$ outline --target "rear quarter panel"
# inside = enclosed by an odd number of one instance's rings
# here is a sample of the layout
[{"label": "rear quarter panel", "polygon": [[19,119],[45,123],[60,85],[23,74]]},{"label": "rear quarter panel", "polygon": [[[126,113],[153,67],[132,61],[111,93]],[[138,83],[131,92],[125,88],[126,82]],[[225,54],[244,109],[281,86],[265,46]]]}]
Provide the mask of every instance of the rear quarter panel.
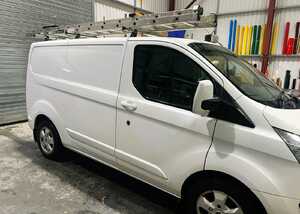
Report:
[{"label": "rear quarter panel", "polygon": [[91,44],[85,41],[76,41],[75,44],[61,44],[57,46],[49,43],[34,46],[31,52],[31,57],[28,65],[29,69],[27,91],[27,100],[28,114],[33,122],[38,114],[43,114],[50,118],[59,131],[64,145],[71,147],[80,148],[83,152],[94,151],[93,157],[113,160],[115,141],[115,130],[116,104],[123,57],[125,46],[125,42],[111,42],[107,41],[93,40]]}]

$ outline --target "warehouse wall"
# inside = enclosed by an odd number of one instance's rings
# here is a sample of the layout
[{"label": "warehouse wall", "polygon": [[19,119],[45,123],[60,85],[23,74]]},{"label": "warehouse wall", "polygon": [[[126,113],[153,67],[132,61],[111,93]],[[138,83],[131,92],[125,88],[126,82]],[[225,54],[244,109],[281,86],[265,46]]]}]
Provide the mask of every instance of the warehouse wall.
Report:
[{"label": "warehouse wall", "polygon": [[[218,36],[221,43],[226,47],[228,43],[229,26],[230,20],[237,19],[239,25],[261,25],[267,23],[267,9],[269,1],[267,0],[256,0],[248,1],[234,0],[200,0],[199,3],[203,6],[205,14],[214,13],[218,14],[218,26],[216,30]],[[281,10],[277,10],[275,20],[279,25],[279,35],[277,45],[277,50],[275,54],[271,59],[271,62],[269,66],[269,71],[279,77],[283,80],[285,75],[285,71],[288,69],[292,71],[292,78],[295,78],[299,76],[300,64],[299,66],[300,56],[285,56],[281,53],[284,34],[284,27],[286,22],[291,22],[290,34],[292,37],[295,33],[295,23],[300,20],[299,14],[300,12],[300,0],[277,0],[277,8],[286,8]],[[205,34],[212,33],[213,29],[203,29],[201,30],[193,30],[187,32],[188,37],[192,37],[203,41]],[[261,66],[261,56],[241,56],[253,64],[258,64],[259,69]],[[184,8],[191,0],[176,0],[176,8],[179,9]],[[219,8],[218,5],[218,1],[219,1]]]},{"label": "warehouse wall", "polygon": [[116,8],[112,7],[108,5],[99,3],[100,2],[96,2],[95,5],[95,21],[103,21],[105,18],[105,20],[116,19],[124,18],[126,13],[127,15],[128,13],[129,12]]},{"label": "warehouse wall", "polygon": [[[126,13],[127,15],[129,12],[111,6],[111,5],[98,2],[95,2],[95,20],[98,21],[103,21],[103,20],[105,16],[105,20],[114,19],[124,18]],[[139,7],[146,10],[154,12],[164,12],[168,10],[168,0],[143,0],[141,5],[141,1],[137,0],[137,7]],[[134,5],[134,1],[132,0],[118,0],[127,4]]]},{"label": "warehouse wall", "polygon": [[[256,0],[250,1],[228,0],[220,0],[220,4],[218,14],[219,14],[218,19],[217,36],[218,34],[220,43],[227,47],[228,43],[229,27],[230,20],[236,19],[239,25],[243,26],[248,25],[262,25],[266,23],[267,19],[266,12],[248,12],[251,11],[255,11],[266,10],[268,6],[268,0]],[[257,57],[246,57],[244,58],[253,64],[257,64],[260,69],[261,66],[261,60]],[[234,7],[231,6],[234,5]]]},{"label": "warehouse wall", "polygon": [[[136,6],[139,7],[144,8],[142,9],[148,10],[154,12],[164,12],[168,10],[169,0],[136,0]],[[134,0],[118,0],[120,1],[129,4],[134,5]]]},{"label": "warehouse wall", "polygon": [[[201,0],[196,3],[199,4],[204,8],[204,15],[215,14],[217,13],[218,4],[218,0]],[[216,29],[214,28],[204,28],[206,29],[187,30],[186,37],[192,39],[204,40],[205,36],[205,35],[210,34]],[[184,8],[192,1],[190,0],[177,0],[175,4],[176,9],[179,10]]]},{"label": "warehouse wall", "polygon": [[282,56],[282,51],[284,32],[285,23],[290,21],[291,25],[290,32],[290,36],[295,36],[295,24],[297,21],[300,22],[300,0],[278,0],[278,8],[287,8],[291,7],[290,9],[284,10],[280,10],[276,12],[276,20],[279,24],[280,27],[278,43],[277,56],[271,59],[272,62],[269,68],[269,70],[274,72],[284,81],[285,71],[288,70],[292,70],[291,74],[292,78],[299,78],[300,66],[300,56]]},{"label": "warehouse wall", "polygon": [[[199,0],[195,3],[198,4],[200,4],[204,9],[204,14],[216,13],[217,9],[217,1],[219,0]],[[184,9],[192,0],[176,0],[175,4],[175,8],[178,10],[180,9]]]},{"label": "warehouse wall", "polygon": [[24,120],[28,117],[26,116],[25,95],[25,84],[27,60],[29,48],[31,44],[34,40],[27,34],[46,25],[58,24],[79,23],[93,20],[92,19],[92,12],[93,7],[92,0],[11,0],[0,1],[0,34],[0,124],[2,124]]},{"label": "warehouse wall", "polygon": [[[300,20],[299,14],[300,12],[300,1],[296,0],[277,0],[277,8],[286,8],[288,9],[278,10],[277,9],[274,22],[279,24],[279,32],[278,41],[276,42],[277,50],[274,56],[272,56],[270,60],[270,64],[268,69],[270,74],[270,78],[273,78],[273,76],[281,78],[281,80],[284,80],[286,70],[290,70],[293,72],[291,74],[292,78],[298,78],[299,76],[300,65],[299,64],[300,56],[290,56],[282,55],[283,40],[284,34],[285,22],[291,22],[290,35],[292,37],[295,33],[295,23]],[[251,25],[257,24],[259,25],[266,24],[267,20],[267,16],[266,12],[262,12],[263,9],[267,9],[269,1],[265,0],[246,1],[241,4],[239,0],[224,0],[220,0],[220,14],[226,14],[218,16],[218,23],[217,34],[219,35],[220,41],[223,45],[227,47],[228,39],[229,28],[229,24],[231,19],[236,18],[240,25],[252,24]],[[249,57],[247,56],[242,58],[244,58],[253,64],[257,64],[259,69],[261,68],[261,63],[262,61],[260,56],[254,56]],[[236,12],[240,12],[243,11],[256,11],[256,12],[245,14],[241,13],[236,15],[233,14]],[[228,1],[229,1],[235,6],[233,10]]]}]

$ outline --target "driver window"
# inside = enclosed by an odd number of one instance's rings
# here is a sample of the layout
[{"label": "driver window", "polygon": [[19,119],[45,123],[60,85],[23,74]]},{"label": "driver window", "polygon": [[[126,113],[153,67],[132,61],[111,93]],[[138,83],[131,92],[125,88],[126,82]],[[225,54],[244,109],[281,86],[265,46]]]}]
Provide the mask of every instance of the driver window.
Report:
[{"label": "driver window", "polygon": [[136,88],[143,97],[149,100],[173,106],[192,111],[193,101],[196,90],[198,85],[198,81],[211,79],[204,69],[201,67],[191,59],[179,51],[166,47],[154,45],[138,45],[135,49],[134,58],[133,79],[133,83]]}]

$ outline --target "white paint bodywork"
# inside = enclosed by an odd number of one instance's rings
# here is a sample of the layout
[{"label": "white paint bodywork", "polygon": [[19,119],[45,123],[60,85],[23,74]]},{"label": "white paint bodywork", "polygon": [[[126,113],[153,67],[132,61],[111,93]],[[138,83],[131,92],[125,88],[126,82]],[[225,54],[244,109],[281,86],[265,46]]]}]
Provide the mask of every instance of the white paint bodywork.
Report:
[{"label": "white paint bodywork", "polygon": [[[262,202],[269,213],[291,214],[300,213],[298,206],[300,199],[300,169],[298,163],[286,145],[272,128],[273,126],[299,134],[300,126],[290,119],[299,117],[299,111],[277,110],[258,103],[245,96],[235,87],[212,65],[204,58],[187,46],[190,40],[159,38],[111,38],[109,39],[93,39],[45,42],[32,44],[30,54],[27,75],[27,105],[29,124],[33,130],[37,115],[45,115],[54,123],[58,130],[64,145],[69,148],[124,172],[178,197],[181,197],[181,189],[185,180],[195,173],[207,170],[225,173],[237,179],[249,187]],[[207,117],[185,110],[144,99],[135,88],[132,82],[134,47],[141,44],[160,45],[175,49],[186,55],[197,63],[211,75],[235,100],[255,125],[254,129]]]}]

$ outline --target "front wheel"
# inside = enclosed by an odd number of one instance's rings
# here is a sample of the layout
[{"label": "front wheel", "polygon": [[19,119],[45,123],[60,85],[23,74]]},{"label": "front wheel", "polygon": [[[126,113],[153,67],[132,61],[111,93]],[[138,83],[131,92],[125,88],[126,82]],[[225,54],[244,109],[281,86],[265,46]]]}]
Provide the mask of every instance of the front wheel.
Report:
[{"label": "front wheel", "polygon": [[209,181],[196,182],[191,185],[187,191],[184,200],[186,213],[191,214],[254,214],[266,214],[265,210],[261,204],[252,192],[245,187],[238,183],[226,178],[220,179],[209,179]]},{"label": "front wheel", "polygon": [[227,213],[234,214],[244,214],[240,204],[227,194],[221,191],[212,190],[203,193],[199,196],[197,200],[196,205],[197,214],[207,214],[205,213],[223,214]]}]

